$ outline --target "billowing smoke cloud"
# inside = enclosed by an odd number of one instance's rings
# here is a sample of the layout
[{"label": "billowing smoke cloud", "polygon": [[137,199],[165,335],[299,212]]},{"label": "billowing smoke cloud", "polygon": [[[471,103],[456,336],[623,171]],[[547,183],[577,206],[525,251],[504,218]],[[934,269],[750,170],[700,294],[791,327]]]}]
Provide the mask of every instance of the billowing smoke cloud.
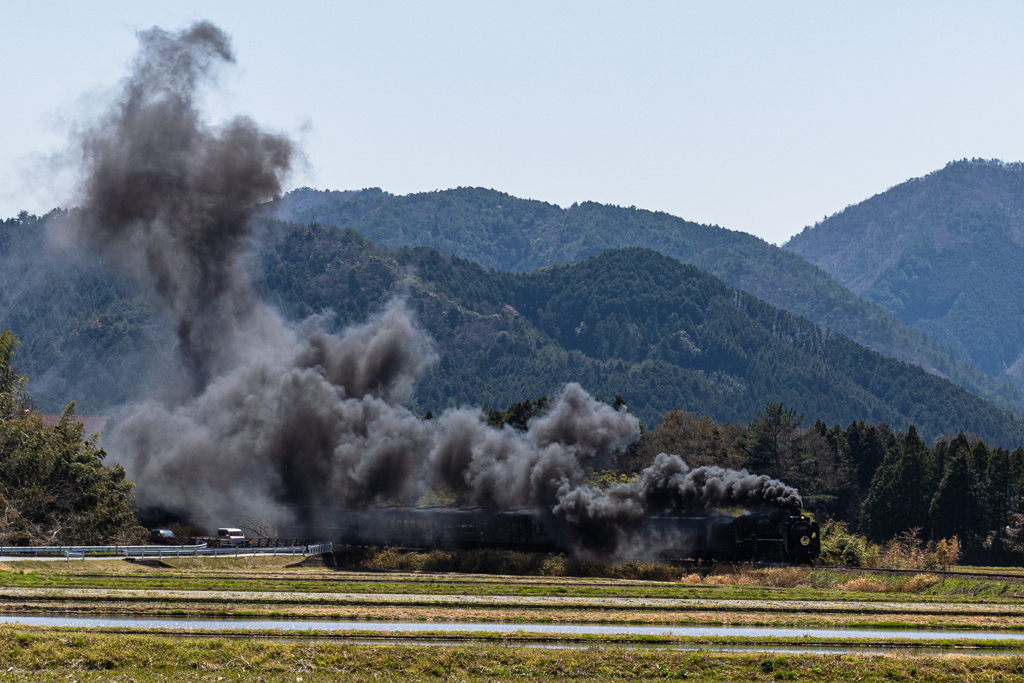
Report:
[{"label": "billowing smoke cloud", "polygon": [[429,487],[449,487],[466,500],[496,508],[527,506],[547,510],[562,519],[582,547],[608,546],[645,513],[799,501],[794,491],[766,478],[714,468],[689,469],[678,456],[662,456],[634,482],[603,491],[582,486],[588,468],[635,439],[639,432],[635,417],[594,399],[575,383],[567,386],[548,414],[531,420],[526,431],[488,428],[479,409],[453,409],[433,420],[422,421],[402,406],[417,378],[437,359],[430,338],[417,328],[403,301],[395,300],[367,322],[334,336],[318,328],[316,318],[294,327],[256,297],[243,263],[252,238],[248,219],[255,206],[279,193],[294,150],[288,139],[262,131],[249,119],[237,119],[217,128],[205,123],[196,102],[198,89],[212,78],[217,64],[234,61],[227,36],[205,21],[175,35],[155,28],[140,34],[142,48],[114,110],[84,137],[87,176],[82,185],[83,216],[77,230],[111,262],[129,268],[177,323],[178,354],[188,377],[188,391],[172,399],[146,401],[126,407],[106,445],[137,485],[140,504],[184,511],[199,523],[218,524],[248,516],[290,521],[289,504],[364,507],[384,502],[414,502]]},{"label": "billowing smoke cloud", "polygon": [[206,124],[196,101],[201,84],[212,79],[219,64],[234,61],[228,36],[207,21],[175,35],[156,28],[139,33],[141,48],[117,104],[101,124],[85,132],[82,140],[86,173],[81,191],[85,213],[79,224],[80,231],[94,246],[145,281],[173,314],[177,326],[178,352],[196,392],[233,361],[237,336],[248,334],[252,325],[260,320],[259,303],[239,261],[250,235],[249,217],[254,206],[279,194],[283,177],[290,167],[294,147],[286,137],[262,132],[252,120],[239,117],[217,128]]},{"label": "billowing smoke cloud", "polygon": [[635,539],[626,539],[625,535],[637,529],[644,516],[663,513],[709,511],[733,507],[747,508],[772,507],[799,509],[803,502],[796,489],[763,475],[753,475],[744,470],[737,471],[714,466],[703,466],[691,469],[680,456],[661,453],[656,458],[654,464],[627,484],[616,484],[606,491],[584,486],[561,488],[554,512],[566,521],[583,548],[600,548],[612,550],[621,545],[636,546]]}]

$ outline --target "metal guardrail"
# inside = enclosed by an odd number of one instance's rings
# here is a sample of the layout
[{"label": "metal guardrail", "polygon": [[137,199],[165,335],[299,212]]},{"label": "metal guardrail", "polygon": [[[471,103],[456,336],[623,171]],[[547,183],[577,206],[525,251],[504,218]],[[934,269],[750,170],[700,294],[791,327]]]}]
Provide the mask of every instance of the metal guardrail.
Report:
[{"label": "metal guardrail", "polygon": [[85,559],[86,555],[131,558],[214,557],[237,557],[259,555],[315,555],[331,552],[333,546],[330,542],[319,544],[261,547],[236,546],[219,548],[215,547],[211,548],[204,544],[185,546],[9,546],[0,546],[0,557],[33,555],[38,556],[55,556],[70,559]]},{"label": "metal guardrail", "polygon": [[326,543],[324,543],[307,546],[307,555],[317,555],[329,553],[333,551],[333,545],[330,541]]},{"label": "metal guardrail", "polygon": [[146,556],[176,550],[189,554],[204,551],[207,547],[205,543],[193,546],[164,546],[152,545],[130,546],[111,545],[103,546],[0,546],[0,556],[8,555],[56,555],[63,556],[69,553],[77,555],[93,554],[100,555],[131,556]]}]

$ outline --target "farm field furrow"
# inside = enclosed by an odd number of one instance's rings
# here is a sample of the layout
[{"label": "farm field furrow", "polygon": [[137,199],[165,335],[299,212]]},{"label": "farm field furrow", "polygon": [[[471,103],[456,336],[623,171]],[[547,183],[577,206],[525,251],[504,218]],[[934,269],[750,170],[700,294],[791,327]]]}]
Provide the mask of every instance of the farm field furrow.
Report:
[{"label": "farm field furrow", "polygon": [[265,618],[424,622],[774,626],[996,630],[1024,630],[1024,612],[1014,584],[909,576],[871,584],[850,573],[816,569],[770,569],[712,575],[684,575],[681,581],[667,582],[593,578],[352,572],[300,567],[284,568],[282,558],[261,558],[211,566],[210,561],[180,561],[180,566],[156,567],[117,561],[91,563],[87,568],[67,562],[35,562],[0,572],[0,611],[10,615],[128,615],[144,617]]},{"label": "farm field furrow", "polygon": [[916,613],[922,615],[944,616],[953,613],[970,616],[1017,617],[1022,613],[1018,605],[991,603],[973,605],[933,602],[852,602],[797,600],[733,600],[641,598],[594,598],[554,596],[458,595],[331,593],[233,591],[91,589],[7,588],[0,590],[0,600],[27,599],[54,601],[102,600],[123,602],[160,601],[167,603],[204,601],[221,603],[368,606],[406,605],[412,607],[454,607],[469,606],[481,608],[511,607],[542,609],[606,610],[626,608],[645,611],[786,612],[818,613],[893,614]]},{"label": "farm field furrow", "polygon": [[35,562],[17,567],[0,565],[0,590],[22,589],[188,591],[263,594],[307,594],[319,596],[383,595],[416,595],[437,599],[454,596],[463,601],[473,596],[492,601],[498,597],[555,599],[560,598],[588,599],[782,601],[868,603],[877,602],[882,594],[886,603],[935,604],[940,611],[950,604],[1024,605],[1024,583],[982,579],[942,578],[931,574],[902,577],[867,577],[843,571],[807,569],[756,570],[730,574],[684,576],[682,581],[645,581],[578,578],[516,577],[399,573],[376,574],[372,579],[365,572],[355,573],[318,569],[297,568],[285,571],[272,567],[266,575],[243,564],[237,577],[220,569],[212,573],[200,561],[191,567],[188,560],[175,561],[181,566],[152,568],[115,560],[90,564],[87,569],[59,562]]}]

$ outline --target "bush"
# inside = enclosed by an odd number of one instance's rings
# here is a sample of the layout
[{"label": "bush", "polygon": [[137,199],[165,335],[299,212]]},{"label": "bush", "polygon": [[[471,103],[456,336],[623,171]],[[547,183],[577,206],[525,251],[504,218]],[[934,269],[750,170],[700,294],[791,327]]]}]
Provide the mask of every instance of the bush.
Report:
[{"label": "bush", "polygon": [[930,541],[926,545],[920,538],[920,528],[914,528],[898,534],[885,544],[878,564],[880,568],[905,570],[924,569],[944,569],[957,564],[963,555],[958,536],[955,535],[948,539],[941,539],[937,542]]},{"label": "bush", "polygon": [[868,541],[865,536],[851,533],[846,523],[832,520],[823,523],[820,531],[821,549],[820,562],[825,565],[858,567],[871,566],[878,554],[878,547]]}]

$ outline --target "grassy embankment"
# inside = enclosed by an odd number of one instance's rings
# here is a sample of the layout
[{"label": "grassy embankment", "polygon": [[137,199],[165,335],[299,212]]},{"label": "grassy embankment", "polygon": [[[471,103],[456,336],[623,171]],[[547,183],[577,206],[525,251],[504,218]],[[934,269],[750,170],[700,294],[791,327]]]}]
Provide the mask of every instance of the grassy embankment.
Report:
[{"label": "grassy embankment", "polygon": [[260,679],[264,681],[378,680],[506,680],[528,678],[542,682],[569,679],[605,681],[687,678],[714,681],[890,681],[894,680],[983,681],[1015,680],[1024,674],[1024,656],[805,654],[734,653],[672,649],[572,648],[519,648],[502,641],[471,643],[440,647],[352,644],[323,641],[318,642],[94,633],[3,626],[0,630],[0,662],[5,680],[64,681],[70,680],[173,681]]}]

